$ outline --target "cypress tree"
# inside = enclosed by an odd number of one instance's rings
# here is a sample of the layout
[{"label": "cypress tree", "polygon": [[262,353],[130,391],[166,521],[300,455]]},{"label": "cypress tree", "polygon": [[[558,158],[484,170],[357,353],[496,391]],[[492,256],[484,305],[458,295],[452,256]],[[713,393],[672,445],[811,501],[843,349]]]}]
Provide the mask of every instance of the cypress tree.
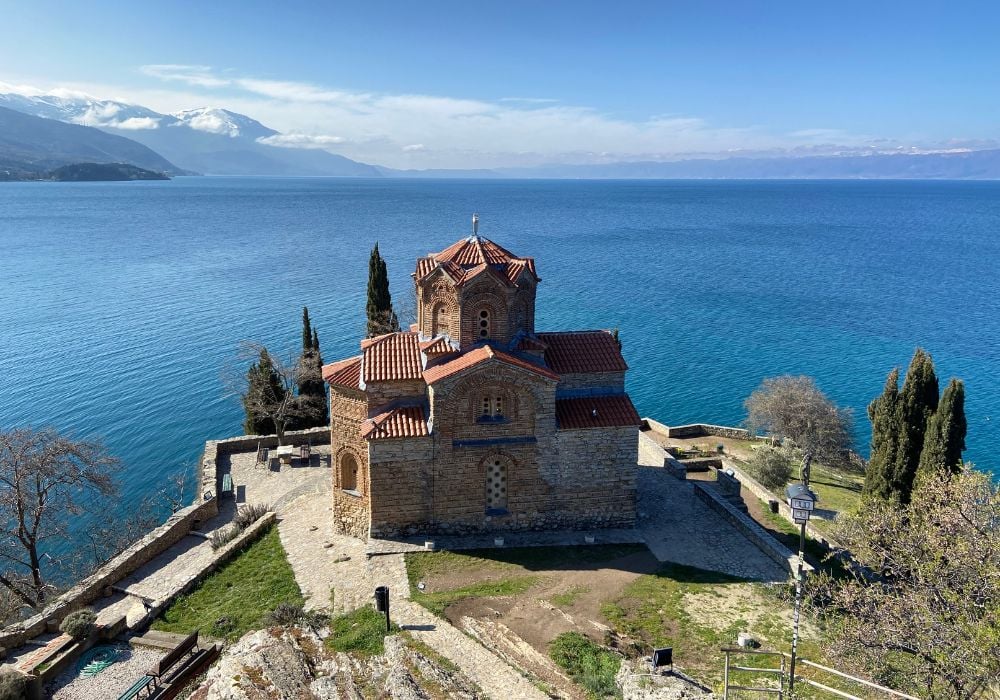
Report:
[{"label": "cypress tree", "polygon": [[930,355],[918,347],[908,369],[899,400],[899,443],[895,466],[892,473],[892,491],[902,504],[908,504],[918,468],[928,421],[937,409],[939,394],[938,382]]},{"label": "cypress tree", "polygon": [[892,491],[892,471],[896,465],[899,437],[899,368],[894,368],[887,377],[882,394],[870,403],[867,410],[872,427],[871,449],[869,462],[865,476],[864,492],[866,496],[871,496],[886,500],[890,498]]},{"label": "cypress tree", "polygon": [[320,349],[319,341],[318,337],[318,333],[315,327],[312,330],[312,334],[311,347],[315,352],[319,353]]},{"label": "cypress tree", "polygon": [[302,333],[302,350],[307,351],[311,349],[312,345],[312,332],[308,309],[305,305],[303,308],[303,315],[302,320],[303,324]]},{"label": "cypress tree", "polygon": [[965,439],[967,424],[964,408],[964,385],[962,381],[952,378],[945,390],[937,409],[928,422],[919,463],[919,471],[922,476],[932,475],[948,471],[953,474],[958,472],[962,463],[962,453],[965,448]]},{"label": "cypress tree", "polygon": [[397,318],[393,310],[386,264],[379,251],[377,242],[370,255],[366,310],[367,316],[367,331],[369,337],[400,330]]}]

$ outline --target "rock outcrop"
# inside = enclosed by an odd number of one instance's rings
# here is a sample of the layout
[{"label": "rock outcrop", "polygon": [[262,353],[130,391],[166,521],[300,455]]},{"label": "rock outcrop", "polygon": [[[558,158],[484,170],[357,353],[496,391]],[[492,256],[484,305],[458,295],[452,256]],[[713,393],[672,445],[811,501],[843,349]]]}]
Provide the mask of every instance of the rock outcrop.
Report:
[{"label": "rock outcrop", "polygon": [[227,649],[191,696],[191,700],[338,700],[345,698],[360,700],[374,696],[391,700],[426,700],[430,698],[452,698],[456,700],[471,700],[484,697],[479,689],[453,666],[404,636],[393,636],[385,638],[385,653],[378,656],[359,658],[328,650],[319,636],[311,630],[297,627],[287,628],[276,627],[249,633]]}]

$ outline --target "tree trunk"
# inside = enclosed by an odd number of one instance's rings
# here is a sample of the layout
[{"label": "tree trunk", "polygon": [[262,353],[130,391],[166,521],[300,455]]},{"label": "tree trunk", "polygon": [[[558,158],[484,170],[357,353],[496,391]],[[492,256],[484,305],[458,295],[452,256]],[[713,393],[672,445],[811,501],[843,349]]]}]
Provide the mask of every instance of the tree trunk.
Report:
[{"label": "tree trunk", "polygon": [[803,456],[800,477],[803,484],[808,488],[810,479],[811,465],[813,457],[812,452],[808,451],[803,453]]}]

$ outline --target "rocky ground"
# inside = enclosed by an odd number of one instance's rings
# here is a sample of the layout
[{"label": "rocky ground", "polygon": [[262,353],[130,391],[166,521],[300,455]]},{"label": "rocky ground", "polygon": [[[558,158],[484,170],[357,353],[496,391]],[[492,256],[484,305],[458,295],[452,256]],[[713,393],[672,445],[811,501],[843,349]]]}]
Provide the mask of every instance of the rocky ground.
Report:
[{"label": "rocky ground", "polygon": [[189,696],[190,700],[328,700],[376,698],[391,700],[425,700],[442,698],[465,700],[485,697],[476,685],[450,663],[405,634],[385,638],[385,653],[367,658],[332,652],[325,647],[320,636],[310,629],[294,627],[268,629],[249,633],[225,651],[198,688]]}]

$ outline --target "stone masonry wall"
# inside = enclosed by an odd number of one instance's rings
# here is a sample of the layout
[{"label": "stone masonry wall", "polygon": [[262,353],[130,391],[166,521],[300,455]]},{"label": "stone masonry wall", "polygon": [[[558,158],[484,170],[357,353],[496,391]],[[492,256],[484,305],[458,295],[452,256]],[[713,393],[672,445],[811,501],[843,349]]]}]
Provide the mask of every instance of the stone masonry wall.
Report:
[{"label": "stone masonry wall", "polygon": [[636,483],[638,440],[638,429],[634,426],[625,427],[558,431],[558,438],[561,478],[558,486],[561,516],[567,523],[590,523],[587,527],[630,527],[634,525],[636,509]]},{"label": "stone masonry wall", "polygon": [[[434,431],[428,438],[372,441],[369,445],[372,512],[370,534],[378,538],[422,534],[464,534],[543,529],[574,529],[633,526],[635,517],[635,488],[638,435],[637,427],[555,431],[555,382],[530,372],[498,362],[437,382],[430,391]],[[502,462],[506,482],[506,509],[487,510],[487,465]],[[503,394],[506,419],[500,422],[477,422],[482,395]]]},{"label": "stone masonry wall", "polygon": [[165,523],[138,540],[121,553],[52,602],[39,614],[4,629],[0,636],[0,648],[9,649],[23,645],[27,641],[44,632],[49,621],[59,622],[68,614],[87,605],[102,596],[105,588],[117,582],[168,549],[188,534],[196,524],[209,518],[217,512],[217,503],[214,496],[211,500],[189,506],[173,514]]},{"label": "stone masonry wall", "polygon": [[[367,417],[368,405],[362,392],[334,387],[331,391],[330,409],[331,421],[330,437],[331,443],[331,467],[333,471],[333,505],[335,531],[360,537],[367,537],[369,524],[370,492],[368,477],[368,444],[360,435],[361,424]],[[354,490],[345,490],[344,470],[349,461],[347,455],[353,458],[358,468]]]}]

